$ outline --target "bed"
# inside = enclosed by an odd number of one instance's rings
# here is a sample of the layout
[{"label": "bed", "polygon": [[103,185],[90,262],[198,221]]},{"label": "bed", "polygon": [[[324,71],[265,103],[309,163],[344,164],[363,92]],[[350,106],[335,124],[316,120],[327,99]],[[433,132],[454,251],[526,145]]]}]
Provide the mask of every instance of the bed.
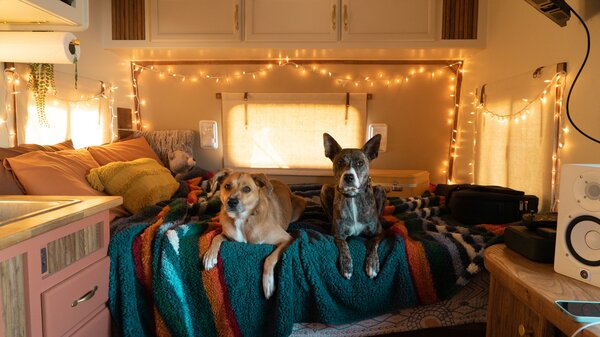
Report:
[{"label": "bed", "polygon": [[[199,259],[219,230],[217,213],[220,205],[217,199],[206,200],[202,182],[208,177],[197,177],[181,182],[182,186],[173,198],[132,216],[114,221],[109,252],[111,258],[110,297],[109,305],[116,325],[124,336],[289,336],[355,336],[378,335],[434,327],[452,326],[485,322],[487,290],[487,276],[483,268],[482,254],[486,246],[498,241],[504,225],[460,226],[447,217],[439,196],[408,198],[388,198],[383,217],[387,235],[380,247],[381,272],[374,280],[369,279],[362,270],[357,270],[350,280],[345,280],[339,273],[336,266],[337,249],[329,232],[327,219],[318,201],[319,185],[290,185],[292,191],[306,198],[308,205],[302,217],[291,225],[289,230],[295,240],[284,254],[276,270],[276,292],[271,300],[264,300],[260,281],[262,261],[272,251],[273,246],[227,242],[223,244],[216,269],[204,271]],[[365,243],[363,238],[351,238],[349,244],[355,264],[364,261]]]},{"label": "bed", "polygon": [[[111,261],[109,306],[115,327],[115,336],[349,336],[394,335],[438,328],[439,336],[450,336],[451,328],[475,325],[479,335],[486,318],[488,276],[483,267],[483,253],[486,247],[501,240],[504,225],[461,226],[448,215],[443,197],[431,194],[409,198],[388,197],[383,217],[386,236],[379,249],[381,272],[376,278],[370,279],[358,267],[350,280],[344,279],[337,270],[337,249],[329,232],[329,223],[319,203],[320,185],[289,185],[293,192],[307,199],[308,206],[300,219],[289,226],[295,241],[286,251],[276,269],[276,292],[269,301],[264,298],[260,281],[263,260],[275,247],[229,242],[223,244],[216,268],[204,272],[199,259],[219,230],[217,214],[220,206],[219,199],[207,199],[209,172],[198,169],[177,182],[163,166],[161,174],[168,176],[171,192],[159,202],[149,202],[153,198],[124,194],[125,201],[147,200],[145,207],[112,221],[109,253]],[[50,148],[27,147],[19,150],[36,152],[22,154],[12,151],[4,162],[8,178],[19,181],[27,194],[96,195],[100,193],[86,178],[92,170],[107,167],[116,162],[132,162],[139,159],[152,158],[161,166],[167,163],[167,152],[183,145],[189,149],[196,141],[192,130],[169,130],[141,133],[142,138],[74,151],[72,144],[62,143]],[[349,239],[352,256],[357,266],[364,262],[365,238]],[[62,164],[51,180],[37,181],[49,174],[47,169]],[[49,165],[39,166],[39,159],[47,160]],[[156,197],[157,191],[149,190],[150,197]]]}]

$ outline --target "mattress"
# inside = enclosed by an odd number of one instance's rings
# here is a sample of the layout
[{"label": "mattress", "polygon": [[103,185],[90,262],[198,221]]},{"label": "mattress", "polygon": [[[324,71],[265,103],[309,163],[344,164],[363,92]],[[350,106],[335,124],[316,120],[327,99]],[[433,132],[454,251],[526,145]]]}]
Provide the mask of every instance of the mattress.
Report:
[{"label": "mattress", "polygon": [[294,324],[291,336],[335,336],[354,337],[371,336],[432,328],[447,327],[486,322],[489,282],[489,273],[481,272],[476,276],[463,288],[455,295],[449,299],[432,304],[403,309],[389,314],[382,315],[350,324],[332,325],[317,323],[300,323]]}]

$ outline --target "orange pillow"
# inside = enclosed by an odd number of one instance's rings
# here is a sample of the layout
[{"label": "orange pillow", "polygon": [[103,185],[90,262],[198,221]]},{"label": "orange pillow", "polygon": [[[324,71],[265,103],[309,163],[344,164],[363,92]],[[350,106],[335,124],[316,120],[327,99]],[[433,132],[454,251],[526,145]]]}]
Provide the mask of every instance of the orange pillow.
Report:
[{"label": "orange pillow", "polygon": [[98,164],[87,150],[83,149],[78,150],[66,150],[54,152],[44,152],[40,151],[30,152],[19,156],[6,159],[17,178],[24,188],[27,194],[34,195],[81,195],[85,196],[94,195],[106,195],[90,187],[86,179],[86,175],[90,169],[100,166]]},{"label": "orange pillow", "polygon": [[164,166],[154,151],[147,142],[144,136],[132,139],[99,146],[92,146],[88,148],[89,151],[93,157],[100,166],[103,166],[109,163],[117,161],[129,161],[141,158],[150,158],[155,160],[160,164]]},{"label": "orange pillow", "polygon": [[3,159],[13,157],[34,151],[56,151],[74,149],[73,144],[71,140],[67,140],[58,144],[52,145],[24,144],[16,147],[8,148],[0,148],[0,195],[22,195],[24,192],[8,168],[2,165]]}]

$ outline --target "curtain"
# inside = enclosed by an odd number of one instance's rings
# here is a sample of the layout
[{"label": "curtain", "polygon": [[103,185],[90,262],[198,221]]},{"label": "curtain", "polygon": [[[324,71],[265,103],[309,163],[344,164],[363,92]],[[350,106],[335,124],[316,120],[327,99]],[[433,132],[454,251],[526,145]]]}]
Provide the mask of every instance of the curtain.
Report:
[{"label": "curtain", "polygon": [[222,93],[222,104],[224,151],[224,167],[258,168],[325,169],[330,168],[331,164],[330,160],[324,156],[323,133],[327,132],[333,136],[342,147],[360,148],[365,141],[366,107],[366,93],[353,93],[348,96],[344,93],[309,94],[293,93],[251,93],[244,99],[245,93]]},{"label": "curtain", "polygon": [[524,191],[528,194],[536,195],[540,200],[540,210],[545,211],[550,210],[553,191],[553,170],[557,147],[557,128],[560,120],[555,113],[562,100],[562,90],[556,89],[561,76],[549,68],[539,68],[534,72],[516,76],[504,81],[488,84],[483,87],[483,103],[478,108],[477,135],[475,153],[475,183],[479,184],[504,186]]},{"label": "curtain", "polygon": [[[19,143],[55,144],[71,138],[75,147],[79,148],[107,143],[112,140],[112,125],[113,119],[111,105],[111,95],[110,90],[103,90],[102,81],[79,77],[76,89],[74,75],[55,71],[55,82],[56,92],[50,90],[46,96],[45,113],[49,125],[44,125],[38,118],[34,95],[27,87],[27,83],[22,83],[17,98],[17,126]],[[17,70],[22,74],[29,74],[28,65],[23,64],[18,66]],[[21,82],[27,82],[26,77]],[[106,83],[105,88],[110,87]]]}]

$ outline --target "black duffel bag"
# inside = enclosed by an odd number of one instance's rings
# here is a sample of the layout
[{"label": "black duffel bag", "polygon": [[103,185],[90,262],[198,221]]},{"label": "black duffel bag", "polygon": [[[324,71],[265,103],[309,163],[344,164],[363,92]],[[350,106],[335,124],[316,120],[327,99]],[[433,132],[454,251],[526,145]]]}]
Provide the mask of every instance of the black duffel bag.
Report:
[{"label": "black duffel bag", "polygon": [[448,185],[442,184],[436,190],[436,194],[442,195],[446,195],[446,204],[450,210],[453,218],[462,223],[467,225],[487,223],[490,224],[500,224],[521,221],[523,213],[537,213],[539,200],[535,195],[525,195],[525,192],[498,186],[474,185],[465,184],[455,185]]}]

